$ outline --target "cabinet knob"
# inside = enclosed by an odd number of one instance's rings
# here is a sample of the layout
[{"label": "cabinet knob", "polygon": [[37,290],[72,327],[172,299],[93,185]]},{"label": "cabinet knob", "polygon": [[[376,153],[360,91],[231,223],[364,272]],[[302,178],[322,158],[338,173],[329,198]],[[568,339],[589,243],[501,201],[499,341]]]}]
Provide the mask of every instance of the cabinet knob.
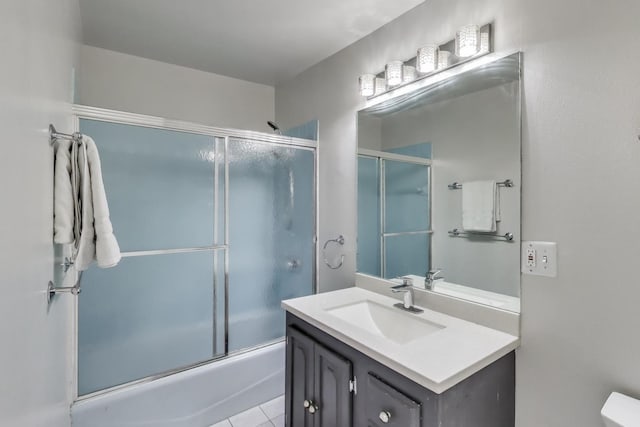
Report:
[{"label": "cabinet knob", "polygon": [[304,408],[306,408],[310,414],[315,414],[318,410],[319,409],[317,405],[311,400],[304,400],[303,404]]},{"label": "cabinet knob", "polygon": [[379,419],[384,423],[389,423],[389,422],[391,418],[391,413],[388,411],[381,411],[379,415]]}]

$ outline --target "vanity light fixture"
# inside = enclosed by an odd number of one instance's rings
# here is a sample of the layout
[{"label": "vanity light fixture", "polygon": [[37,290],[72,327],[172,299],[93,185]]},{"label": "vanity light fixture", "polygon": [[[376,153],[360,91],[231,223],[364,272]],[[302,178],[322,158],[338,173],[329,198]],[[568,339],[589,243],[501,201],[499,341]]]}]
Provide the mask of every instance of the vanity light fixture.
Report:
[{"label": "vanity light fixture", "polygon": [[480,53],[489,53],[490,51],[490,36],[489,31],[483,31],[481,28],[480,37]]},{"label": "vanity light fixture", "polygon": [[480,50],[480,28],[476,25],[467,25],[457,31],[455,41],[455,54],[460,58],[466,58],[477,54]]},{"label": "vanity light fixture", "polygon": [[376,74],[365,74],[359,77],[360,94],[365,97],[370,98],[405,86],[415,81],[430,78],[434,75],[448,69],[476,59],[493,51],[492,46],[492,23],[481,25],[467,25],[461,28],[455,33],[455,37],[441,44],[430,43],[418,48],[416,56],[402,61],[391,61],[386,64],[384,70]]},{"label": "vanity light fixture", "polygon": [[402,82],[404,83],[408,83],[415,80],[417,76],[417,74],[416,67],[408,65],[404,65],[402,68],[403,72],[403,78]]},{"label": "vanity light fixture", "polygon": [[392,61],[386,64],[385,71],[386,81],[387,87],[393,87],[402,84],[403,80],[403,61]]},{"label": "vanity light fixture", "polygon": [[451,59],[452,55],[451,52],[442,50],[440,52],[439,50],[437,69],[440,70],[447,68],[451,65]]},{"label": "vanity light fixture", "polygon": [[371,96],[375,94],[376,90],[375,91],[376,76],[373,74],[364,74],[359,77],[359,81],[360,93],[363,96]]},{"label": "vanity light fixture", "polygon": [[375,91],[374,95],[378,95],[384,93],[386,90],[386,83],[385,78],[381,77],[376,77],[375,82]]},{"label": "vanity light fixture", "polygon": [[416,63],[417,71],[423,74],[429,73],[434,71],[437,69],[439,48],[437,45],[429,45],[419,48],[417,52]]}]

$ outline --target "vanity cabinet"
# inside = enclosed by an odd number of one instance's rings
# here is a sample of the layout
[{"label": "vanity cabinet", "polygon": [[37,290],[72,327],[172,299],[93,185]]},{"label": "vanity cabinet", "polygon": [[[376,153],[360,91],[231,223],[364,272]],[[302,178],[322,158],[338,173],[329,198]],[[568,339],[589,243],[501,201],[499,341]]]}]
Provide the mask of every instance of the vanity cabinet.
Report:
[{"label": "vanity cabinet", "polygon": [[366,355],[295,316],[287,312],[286,391],[286,426],[295,427],[513,427],[515,422],[515,356],[512,352],[442,393],[436,394]]},{"label": "vanity cabinet", "polygon": [[353,377],[352,363],[294,328],[287,328],[287,361],[290,372],[290,389],[288,395],[291,401],[289,416],[290,421],[289,425],[304,427],[328,427],[347,426],[351,425],[352,413],[352,396],[348,386]]}]

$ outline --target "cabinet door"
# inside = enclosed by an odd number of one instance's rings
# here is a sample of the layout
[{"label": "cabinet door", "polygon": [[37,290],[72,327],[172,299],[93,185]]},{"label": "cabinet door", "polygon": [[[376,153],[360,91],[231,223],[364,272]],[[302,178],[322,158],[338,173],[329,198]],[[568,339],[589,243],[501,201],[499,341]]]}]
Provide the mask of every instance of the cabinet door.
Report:
[{"label": "cabinet door", "polygon": [[367,378],[367,383],[365,409],[369,427],[383,427],[387,426],[402,427],[421,427],[420,415],[421,411],[421,404],[415,401],[375,376],[370,373]]},{"label": "cabinet door", "polygon": [[314,415],[314,427],[352,427],[352,394],[350,390],[350,382],[353,378],[351,362],[323,346],[316,344],[315,353],[315,396],[317,400],[318,410]]},{"label": "cabinet door", "polygon": [[313,387],[314,375],[314,352],[315,342],[305,335],[293,328],[287,327],[286,373],[286,401],[285,403],[287,427],[312,427],[314,420],[305,407],[305,400],[312,400],[314,391]]}]

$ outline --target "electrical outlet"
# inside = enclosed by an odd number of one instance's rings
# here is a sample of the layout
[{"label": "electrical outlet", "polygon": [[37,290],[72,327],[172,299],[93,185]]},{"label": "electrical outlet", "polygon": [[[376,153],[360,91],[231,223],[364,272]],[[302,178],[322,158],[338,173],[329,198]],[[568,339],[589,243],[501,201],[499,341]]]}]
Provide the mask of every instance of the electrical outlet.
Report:
[{"label": "electrical outlet", "polygon": [[528,247],[524,249],[526,250],[525,258],[525,265],[529,268],[535,268],[536,266],[536,251],[533,247]]},{"label": "electrical outlet", "polygon": [[553,277],[557,277],[557,244],[553,242],[526,241],[522,243],[522,272],[525,274]]}]

